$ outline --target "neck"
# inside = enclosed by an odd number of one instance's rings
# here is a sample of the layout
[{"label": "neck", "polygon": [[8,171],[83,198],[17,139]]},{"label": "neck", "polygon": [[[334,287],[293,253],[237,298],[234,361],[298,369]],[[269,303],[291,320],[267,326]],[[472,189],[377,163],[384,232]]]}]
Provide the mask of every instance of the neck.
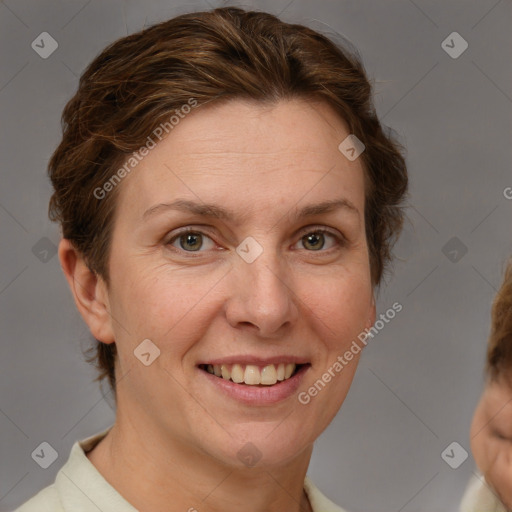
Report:
[{"label": "neck", "polygon": [[106,436],[87,456],[102,475],[128,502],[141,512],[197,511],[206,512],[226,512],[244,510],[248,512],[275,512],[285,510],[289,512],[311,512],[311,507],[303,488],[304,480],[312,451],[312,445],[290,461],[278,466],[233,467],[199,450],[184,439],[170,439],[153,425],[140,424],[140,417],[136,424],[125,419],[118,411],[116,423]]}]

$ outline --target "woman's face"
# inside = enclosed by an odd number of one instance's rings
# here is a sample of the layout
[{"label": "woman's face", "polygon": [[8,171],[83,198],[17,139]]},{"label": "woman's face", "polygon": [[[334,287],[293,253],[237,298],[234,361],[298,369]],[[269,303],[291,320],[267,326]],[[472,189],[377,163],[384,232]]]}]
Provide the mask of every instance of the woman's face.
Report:
[{"label": "woman's face", "polygon": [[[111,282],[107,297],[113,321],[109,327],[116,342],[119,358],[117,370],[119,411],[132,422],[230,464],[241,464],[241,454],[261,458],[260,464],[286,463],[310,446],[331,421],[346,397],[358,363],[359,353],[338,372],[305,404],[298,400],[299,393],[306,391],[347,351],[360,333],[373,324],[375,314],[364,219],[364,182],[361,158],[350,162],[337,147],[349,134],[344,123],[327,105],[300,100],[280,102],[272,106],[238,101],[196,109],[173,128],[169,136],[157,145],[120,184],[109,265]],[[217,217],[199,212],[206,204],[214,206]],[[282,381],[283,366],[289,373],[298,364],[298,373]],[[332,201],[331,209],[313,208]],[[161,351],[155,359],[154,345]],[[250,385],[263,379],[266,384]]]}]

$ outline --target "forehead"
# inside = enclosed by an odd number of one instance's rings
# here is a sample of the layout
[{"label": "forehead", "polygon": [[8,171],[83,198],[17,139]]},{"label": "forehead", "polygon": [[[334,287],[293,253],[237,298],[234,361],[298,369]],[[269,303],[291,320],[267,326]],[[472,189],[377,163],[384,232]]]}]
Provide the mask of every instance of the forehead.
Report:
[{"label": "forehead", "polygon": [[352,195],[352,201],[362,203],[364,199],[364,178],[361,158],[349,162],[337,147],[349,134],[346,123],[325,103],[296,99],[267,104],[238,100],[198,107],[176,125],[168,137],[156,145],[125,180],[120,200],[130,204],[130,210],[139,210],[159,202],[167,202],[171,196],[182,195],[201,201],[206,193],[207,199],[228,200],[233,203],[240,202],[240,208],[248,200],[266,207],[288,196],[296,202],[300,195]]},{"label": "forehead", "polygon": [[490,382],[486,387],[485,394],[486,412],[488,416],[493,418],[497,421],[504,420],[508,421],[512,424],[512,386],[507,382],[502,379]]}]

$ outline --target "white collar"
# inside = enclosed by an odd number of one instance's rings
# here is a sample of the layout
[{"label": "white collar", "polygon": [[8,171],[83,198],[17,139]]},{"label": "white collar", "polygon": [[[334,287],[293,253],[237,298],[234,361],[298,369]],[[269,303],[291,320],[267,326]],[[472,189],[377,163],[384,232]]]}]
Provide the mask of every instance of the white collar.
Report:
[{"label": "white collar", "polygon": [[[64,510],[85,512],[101,510],[103,512],[138,512],[135,508],[131,505],[110,485],[86,456],[86,452],[90,451],[108,432],[113,426],[80,441],[76,441],[72,447],[69,458],[66,463],[58,472],[55,482],[55,489],[62,503]],[[306,476],[304,483],[304,488],[314,512],[345,512],[344,510],[325,497],[310,479]]]}]

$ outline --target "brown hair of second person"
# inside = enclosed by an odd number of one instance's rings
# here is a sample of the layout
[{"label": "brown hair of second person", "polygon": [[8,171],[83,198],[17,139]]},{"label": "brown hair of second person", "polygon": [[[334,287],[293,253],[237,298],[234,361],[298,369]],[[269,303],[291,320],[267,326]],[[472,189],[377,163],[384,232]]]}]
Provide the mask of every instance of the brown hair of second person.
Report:
[{"label": "brown hair of second person", "polygon": [[502,284],[493,302],[491,317],[491,330],[488,343],[486,369],[486,373],[491,380],[495,381],[502,377],[506,377],[512,385],[512,379],[509,375],[512,368],[512,259],[508,262]]}]

